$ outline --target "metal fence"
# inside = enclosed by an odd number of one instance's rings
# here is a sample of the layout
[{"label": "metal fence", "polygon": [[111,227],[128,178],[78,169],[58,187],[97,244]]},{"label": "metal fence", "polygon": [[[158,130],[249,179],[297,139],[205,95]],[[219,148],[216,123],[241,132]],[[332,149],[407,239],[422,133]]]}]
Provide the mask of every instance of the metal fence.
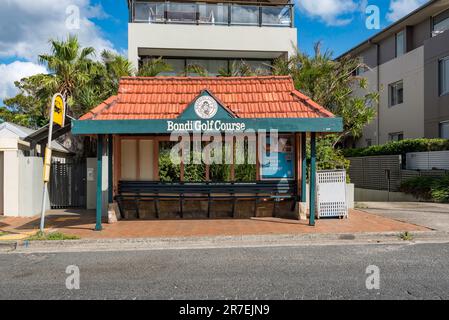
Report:
[{"label": "metal fence", "polygon": [[434,177],[440,177],[449,174],[449,170],[408,170],[402,169],[402,157],[399,155],[387,155],[385,156],[379,156],[357,157],[347,158],[350,162],[350,167],[348,172],[351,182],[358,188],[390,191],[394,192],[399,190],[402,183],[411,178],[423,176]]},{"label": "metal fence", "polygon": [[401,155],[388,155],[386,156],[377,156],[359,157],[347,158],[350,162],[349,175],[351,182],[358,188],[381,190],[398,191],[401,183]]},{"label": "metal fence", "polygon": [[434,151],[430,152],[422,152],[406,153],[406,168],[410,170],[449,170],[449,151]]},{"label": "metal fence", "polygon": [[66,163],[54,162],[51,167],[50,190],[49,188],[51,208],[53,209],[68,208],[86,208],[86,161],[81,161],[79,162],[70,162]]},{"label": "metal fence", "polygon": [[403,182],[407,180],[408,179],[418,177],[441,177],[445,175],[449,174],[449,170],[419,170],[421,171],[415,170],[401,170],[401,182]]}]

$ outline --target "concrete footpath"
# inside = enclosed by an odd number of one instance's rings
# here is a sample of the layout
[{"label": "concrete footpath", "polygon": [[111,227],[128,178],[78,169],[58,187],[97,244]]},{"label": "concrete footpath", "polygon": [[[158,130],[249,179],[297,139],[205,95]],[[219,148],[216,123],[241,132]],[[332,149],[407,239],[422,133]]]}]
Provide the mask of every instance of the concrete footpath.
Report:
[{"label": "concrete footpath", "polygon": [[283,247],[291,247],[317,245],[344,245],[367,244],[388,244],[411,243],[449,243],[449,233],[430,231],[417,231],[411,233],[412,238],[408,241],[401,239],[400,233],[394,232],[347,234],[308,234],[286,235],[261,235],[237,236],[191,237],[147,238],[121,239],[96,239],[53,241],[32,241],[0,242],[0,253],[32,253],[63,252],[85,252],[118,251],[164,250],[230,248]]},{"label": "concrete footpath", "polygon": [[359,202],[357,205],[359,209],[365,212],[386,218],[417,225],[424,226],[433,230],[449,232],[449,204],[418,202]]}]

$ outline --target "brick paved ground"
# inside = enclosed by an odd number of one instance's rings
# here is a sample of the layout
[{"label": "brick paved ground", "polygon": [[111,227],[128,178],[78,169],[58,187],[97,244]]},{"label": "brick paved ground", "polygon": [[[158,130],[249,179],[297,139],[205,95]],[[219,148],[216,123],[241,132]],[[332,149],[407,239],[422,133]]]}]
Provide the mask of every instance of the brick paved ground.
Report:
[{"label": "brick paved ground", "polygon": [[[302,221],[271,218],[257,218],[242,220],[224,219],[208,220],[123,220],[113,224],[103,224],[104,229],[101,233],[93,231],[95,220],[94,213],[90,211],[53,211],[47,218],[46,227],[68,234],[78,235],[82,238],[126,238],[159,237],[202,236],[241,235],[286,234],[315,233],[353,233],[403,231],[428,231],[429,229],[356,210],[351,210],[349,219],[326,219],[318,220],[315,227],[308,226],[306,221]],[[39,218],[19,218],[5,217],[0,220],[0,231],[25,232],[39,228]]]}]

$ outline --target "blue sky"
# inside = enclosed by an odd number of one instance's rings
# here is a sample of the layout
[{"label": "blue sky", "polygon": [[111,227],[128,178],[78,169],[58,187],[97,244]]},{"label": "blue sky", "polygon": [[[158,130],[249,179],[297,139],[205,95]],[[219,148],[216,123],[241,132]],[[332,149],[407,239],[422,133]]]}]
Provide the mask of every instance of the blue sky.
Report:
[{"label": "blue sky", "polygon": [[[105,49],[114,50],[122,54],[127,55],[127,30],[128,14],[126,0],[57,0],[11,0],[0,5],[0,75],[0,106],[5,97],[12,96],[16,93],[13,82],[27,76],[47,71],[37,61],[37,55],[48,51],[48,38],[63,38],[70,32],[77,34],[82,44],[95,47],[99,51]],[[426,0],[300,0],[295,0],[295,19],[298,30],[298,45],[303,52],[312,53],[314,43],[321,40],[323,48],[332,49],[335,57],[356,45],[427,1]],[[380,29],[368,30],[365,25],[366,17],[365,8],[375,4],[379,9]],[[67,30],[67,18],[72,16],[74,8],[79,11],[79,28]]]}]

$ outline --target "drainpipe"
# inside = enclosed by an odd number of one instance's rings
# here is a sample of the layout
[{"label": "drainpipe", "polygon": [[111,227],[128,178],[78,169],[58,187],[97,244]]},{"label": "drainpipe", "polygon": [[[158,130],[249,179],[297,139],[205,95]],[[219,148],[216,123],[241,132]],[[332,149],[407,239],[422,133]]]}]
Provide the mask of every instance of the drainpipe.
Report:
[{"label": "drainpipe", "polygon": [[374,43],[376,46],[376,62],[377,68],[376,79],[377,77],[376,84],[376,89],[379,95],[379,99],[377,102],[377,127],[376,131],[377,145],[380,145],[380,57],[379,59],[380,53],[380,48],[379,43]]}]

